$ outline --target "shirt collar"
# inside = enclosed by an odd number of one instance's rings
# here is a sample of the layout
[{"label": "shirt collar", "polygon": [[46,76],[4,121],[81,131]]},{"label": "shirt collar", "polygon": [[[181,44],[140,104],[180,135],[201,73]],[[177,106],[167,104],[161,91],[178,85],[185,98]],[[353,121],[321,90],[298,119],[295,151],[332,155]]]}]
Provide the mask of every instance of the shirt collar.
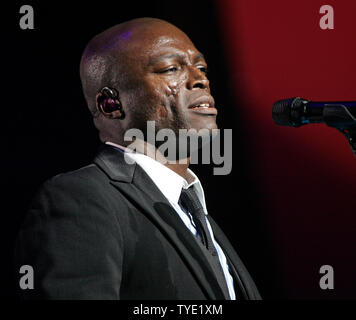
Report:
[{"label": "shirt collar", "polygon": [[204,209],[205,214],[207,214],[204,192],[200,181],[193,171],[188,168],[187,171],[189,183],[188,181],[166,166],[150,157],[144,154],[136,152],[117,144],[107,141],[106,144],[111,145],[126,153],[126,155],[133,160],[145,171],[169,202],[176,204],[178,204],[182,188],[186,189],[190,187],[194,188],[199,199]]}]

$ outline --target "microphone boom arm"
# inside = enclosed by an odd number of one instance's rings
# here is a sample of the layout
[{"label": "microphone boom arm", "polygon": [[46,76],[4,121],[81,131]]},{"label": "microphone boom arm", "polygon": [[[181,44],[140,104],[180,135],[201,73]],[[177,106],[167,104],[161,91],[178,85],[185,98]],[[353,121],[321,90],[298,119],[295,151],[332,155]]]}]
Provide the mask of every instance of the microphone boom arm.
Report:
[{"label": "microphone boom arm", "polygon": [[324,123],[328,126],[336,129],[344,135],[349,143],[355,158],[356,156],[356,101],[332,102],[314,102],[299,97],[279,100],[273,104],[272,117],[276,124],[284,126],[300,127],[301,126],[312,123]]}]

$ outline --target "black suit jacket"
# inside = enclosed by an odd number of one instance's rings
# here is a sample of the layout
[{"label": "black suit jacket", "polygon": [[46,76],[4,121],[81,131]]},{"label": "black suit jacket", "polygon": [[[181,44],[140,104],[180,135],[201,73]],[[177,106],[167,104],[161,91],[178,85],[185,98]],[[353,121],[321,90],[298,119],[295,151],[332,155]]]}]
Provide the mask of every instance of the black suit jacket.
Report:
[{"label": "black suit jacket", "polygon": [[[26,264],[34,267],[34,288],[21,291],[25,298],[70,299],[229,299],[226,287],[220,285],[214,273],[214,267],[198,241],[186,227],[167,200],[140,166],[126,163],[122,152],[108,145],[103,145],[93,163],[78,170],[56,176],[44,183],[33,202],[18,237],[15,255],[17,267]],[[258,291],[252,279],[230,243],[209,214],[209,219],[216,239],[226,254],[235,283],[237,299],[261,299]]]}]

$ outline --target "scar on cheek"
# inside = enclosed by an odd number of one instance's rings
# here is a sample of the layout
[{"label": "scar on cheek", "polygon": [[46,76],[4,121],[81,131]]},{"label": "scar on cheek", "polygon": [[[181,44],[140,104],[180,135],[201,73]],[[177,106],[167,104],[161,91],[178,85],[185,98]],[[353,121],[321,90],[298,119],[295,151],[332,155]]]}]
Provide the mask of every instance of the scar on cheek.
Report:
[{"label": "scar on cheek", "polygon": [[173,85],[168,86],[169,94],[170,95],[176,95],[178,91],[177,88],[177,83],[176,83]]},{"label": "scar on cheek", "polygon": [[159,118],[166,118],[168,113],[167,114],[167,109],[163,106],[159,106],[157,110],[157,114]]}]

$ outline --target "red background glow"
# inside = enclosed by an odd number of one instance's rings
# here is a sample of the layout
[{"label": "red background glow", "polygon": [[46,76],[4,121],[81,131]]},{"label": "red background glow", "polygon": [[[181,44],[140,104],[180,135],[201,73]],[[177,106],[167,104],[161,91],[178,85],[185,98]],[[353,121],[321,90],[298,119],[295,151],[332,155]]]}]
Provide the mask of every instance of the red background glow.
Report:
[{"label": "red background glow", "polygon": [[[245,138],[250,146],[253,172],[251,176],[259,191],[261,206],[268,217],[269,232],[278,256],[284,284],[288,297],[302,298],[332,296],[332,292],[323,292],[319,287],[319,268],[323,265],[332,265],[335,272],[335,290],[342,292],[338,297],[356,295],[356,252],[355,248],[356,220],[356,160],[345,138],[336,130],[320,124],[296,128],[280,127],[274,124],[271,115],[272,104],[277,100],[297,96],[312,100],[356,100],[356,1],[296,1],[218,0],[217,4],[226,53],[229,60],[230,80],[236,90],[237,108],[242,108],[242,118],[236,122],[245,129]],[[319,27],[320,7],[326,4],[334,6],[334,30],[323,30]]]}]

